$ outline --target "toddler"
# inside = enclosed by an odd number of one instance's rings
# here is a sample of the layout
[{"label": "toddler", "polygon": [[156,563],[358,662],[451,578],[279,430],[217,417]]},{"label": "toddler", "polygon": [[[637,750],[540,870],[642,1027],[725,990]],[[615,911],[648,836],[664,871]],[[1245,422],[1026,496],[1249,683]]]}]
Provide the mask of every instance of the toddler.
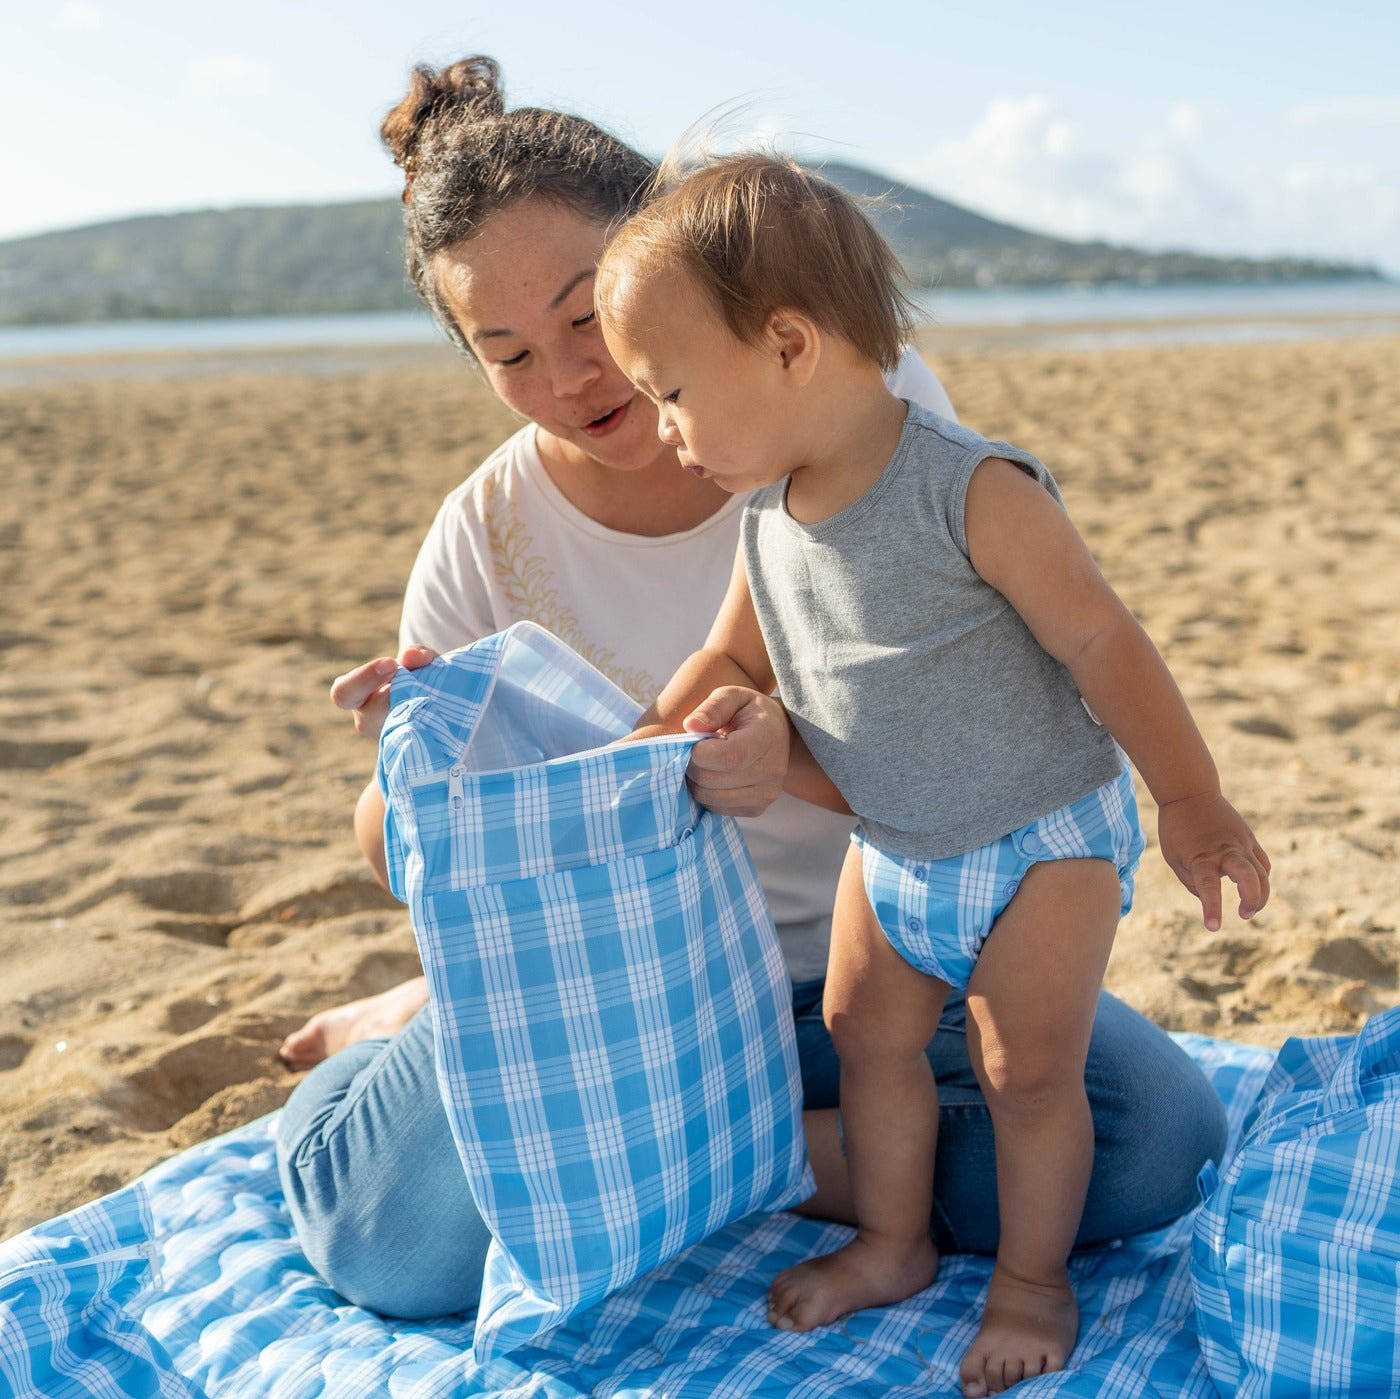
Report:
[{"label": "toddler", "polygon": [[994,1121],[1001,1240],[980,1329],[960,1364],[964,1394],[976,1397],[1064,1365],[1076,1339],[1077,1310],[1065,1267],[1083,1210],[1094,1146],[1083,1072],[1100,983],[1143,845],[1124,749],[1159,804],[1161,852],[1218,929],[1223,875],[1237,884],[1245,918],[1265,905],[1269,860],[1222,793],[1214,763],[1159,653],[1102,577],[1064,510],[1055,481],[1034,457],[895,399],[882,380],[911,327],[894,256],[856,204],[836,188],[784,161],[748,154],[710,162],[659,195],[613,237],[600,265],[596,305],[613,359],[660,410],[659,432],[689,471],[749,497],[731,586],[704,648],[689,659],[644,718],[639,733],[674,731],[720,686],[778,693],[793,722],[789,790],[859,818],[836,897],[824,1012],[841,1062],[840,1106],[856,1235],[844,1248],[780,1274],[768,1293],[772,1324],[804,1331],[865,1307],[898,1302],[930,1285],[938,1265],[930,1234],[937,1103],[926,1051],[950,987],[966,990],[971,1055]]}]

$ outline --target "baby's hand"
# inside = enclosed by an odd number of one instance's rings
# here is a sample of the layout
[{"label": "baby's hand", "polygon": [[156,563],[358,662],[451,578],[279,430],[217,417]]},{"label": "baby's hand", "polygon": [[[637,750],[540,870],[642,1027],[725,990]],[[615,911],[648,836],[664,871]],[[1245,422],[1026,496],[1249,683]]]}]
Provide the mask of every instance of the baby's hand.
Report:
[{"label": "baby's hand", "polygon": [[692,749],[687,774],[693,796],[702,805],[723,815],[750,817],[760,815],[782,794],[790,753],[790,731],[785,710],[777,699],[740,686],[726,685],[715,690],[683,720],[686,733],[711,735]]},{"label": "baby's hand", "polygon": [[1163,856],[1186,888],[1200,899],[1206,928],[1214,932],[1221,927],[1221,877],[1232,879],[1239,892],[1239,915],[1247,920],[1263,908],[1268,898],[1271,863],[1246,822],[1222,795],[1211,794],[1172,801],[1159,808],[1159,839]]}]

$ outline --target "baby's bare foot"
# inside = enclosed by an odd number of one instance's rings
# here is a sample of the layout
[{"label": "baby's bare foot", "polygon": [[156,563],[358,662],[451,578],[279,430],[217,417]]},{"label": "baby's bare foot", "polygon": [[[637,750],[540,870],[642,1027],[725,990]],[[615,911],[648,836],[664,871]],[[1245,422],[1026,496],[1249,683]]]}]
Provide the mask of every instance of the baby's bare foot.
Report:
[{"label": "baby's bare foot", "polygon": [[768,1293],[768,1321],[778,1329],[806,1331],[832,1322],[853,1311],[900,1302],[930,1285],[938,1269],[938,1255],[928,1238],[901,1243],[873,1242],[859,1235],[851,1243],[829,1255],[805,1262],[778,1275]]},{"label": "baby's bare foot", "polygon": [[999,1265],[994,1271],[980,1330],[962,1360],[960,1373],[965,1399],[976,1399],[1003,1391],[1023,1379],[1063,1369],[1077,1336],[1078,1315],[1075,1297],[1066,1277],[1054,1283],[1036,1283],[1005,1272]]},{"label": "baby's bare foot", "polygon": [[310,1068],[352,1044],[368,1038],[392,1036],[402,1029],[427,1000],[426,979],[418,977],[379,994],[319,1012],[302,1027],[285,1038],[279,1049],[279,1057],[288,1068],[298,1071]]}]

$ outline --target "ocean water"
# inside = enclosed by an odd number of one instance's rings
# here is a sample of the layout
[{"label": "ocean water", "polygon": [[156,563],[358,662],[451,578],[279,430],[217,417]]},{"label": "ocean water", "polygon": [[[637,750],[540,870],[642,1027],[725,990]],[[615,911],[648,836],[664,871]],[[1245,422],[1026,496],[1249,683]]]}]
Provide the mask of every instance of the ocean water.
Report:
[{"label": "ocean water", "polygon": [[263,316],[113,321],[46,325],[0,326],[0,359],[46,357],[345,347],[357,348],[442,341],[443,337],[425,312],[413,311],[303,316]]},{"label": "ocean water", "polygon": [[[938,329],[984,328],[998,336],[1021,330],[1024,342],[1047,348],[1085,348],[1164,344],[1270,341],[1400,334],[1400,282],[1322,282],[1283,284],[1200,284],[931,291],[918,297],[936,338]],[[207,371],[230,367],[209,358],[220,352],[235,356],[243,368],[283,367],[292,355],[303,368],[344,366],[339,352],[359,352],[359,359],[388,347],[447,346],[444,338],[423,311],[337,315],[133,321],[0,327],[0,387],[57,377],[182,372],[176,361],[189,356],[189,373],[203,360]],[[337,352],[322,362],[304,352]],[[151,363],[121,362],[125,356],[145,356]]]}]

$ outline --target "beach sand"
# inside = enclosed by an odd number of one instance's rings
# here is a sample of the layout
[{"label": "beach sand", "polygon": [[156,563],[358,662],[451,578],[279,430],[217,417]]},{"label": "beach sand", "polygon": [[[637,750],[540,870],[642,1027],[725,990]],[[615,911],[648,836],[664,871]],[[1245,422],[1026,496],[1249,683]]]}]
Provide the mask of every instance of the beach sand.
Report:
[{"label": "beach sand", "polygon": [[[406,570],[442,495],[514,425],[508,413],[445,355],[338,364],[324,355],[261,374],[251,358],[193,377],[81,375],[0,391],[0,1117],[0,1237],[115,1187],[171,1152],[275,1109],[298,1081],[274,1057],[279,1039],[316,1009],[391,986],[418,967],[406,915],[361,869],[348,821],[374,752],[328,704],[328,682],[353,663],[392,648]],[[1163,1025],[1274,1045],[1288,1034],[1348,1032],[1397,999],[1400,812],[1400,487],[1400,339],[1079,353],[974,353],[944,332],[929,347],[965,422],[1033,449],[1051,465],[1103,568],[1164,650],[1218,757],[1228,790],[1274,856],[1274,900],[1260,918],[1206,934],[1192,902],[1150,848],[1108,972],[1109,987]]]}]

